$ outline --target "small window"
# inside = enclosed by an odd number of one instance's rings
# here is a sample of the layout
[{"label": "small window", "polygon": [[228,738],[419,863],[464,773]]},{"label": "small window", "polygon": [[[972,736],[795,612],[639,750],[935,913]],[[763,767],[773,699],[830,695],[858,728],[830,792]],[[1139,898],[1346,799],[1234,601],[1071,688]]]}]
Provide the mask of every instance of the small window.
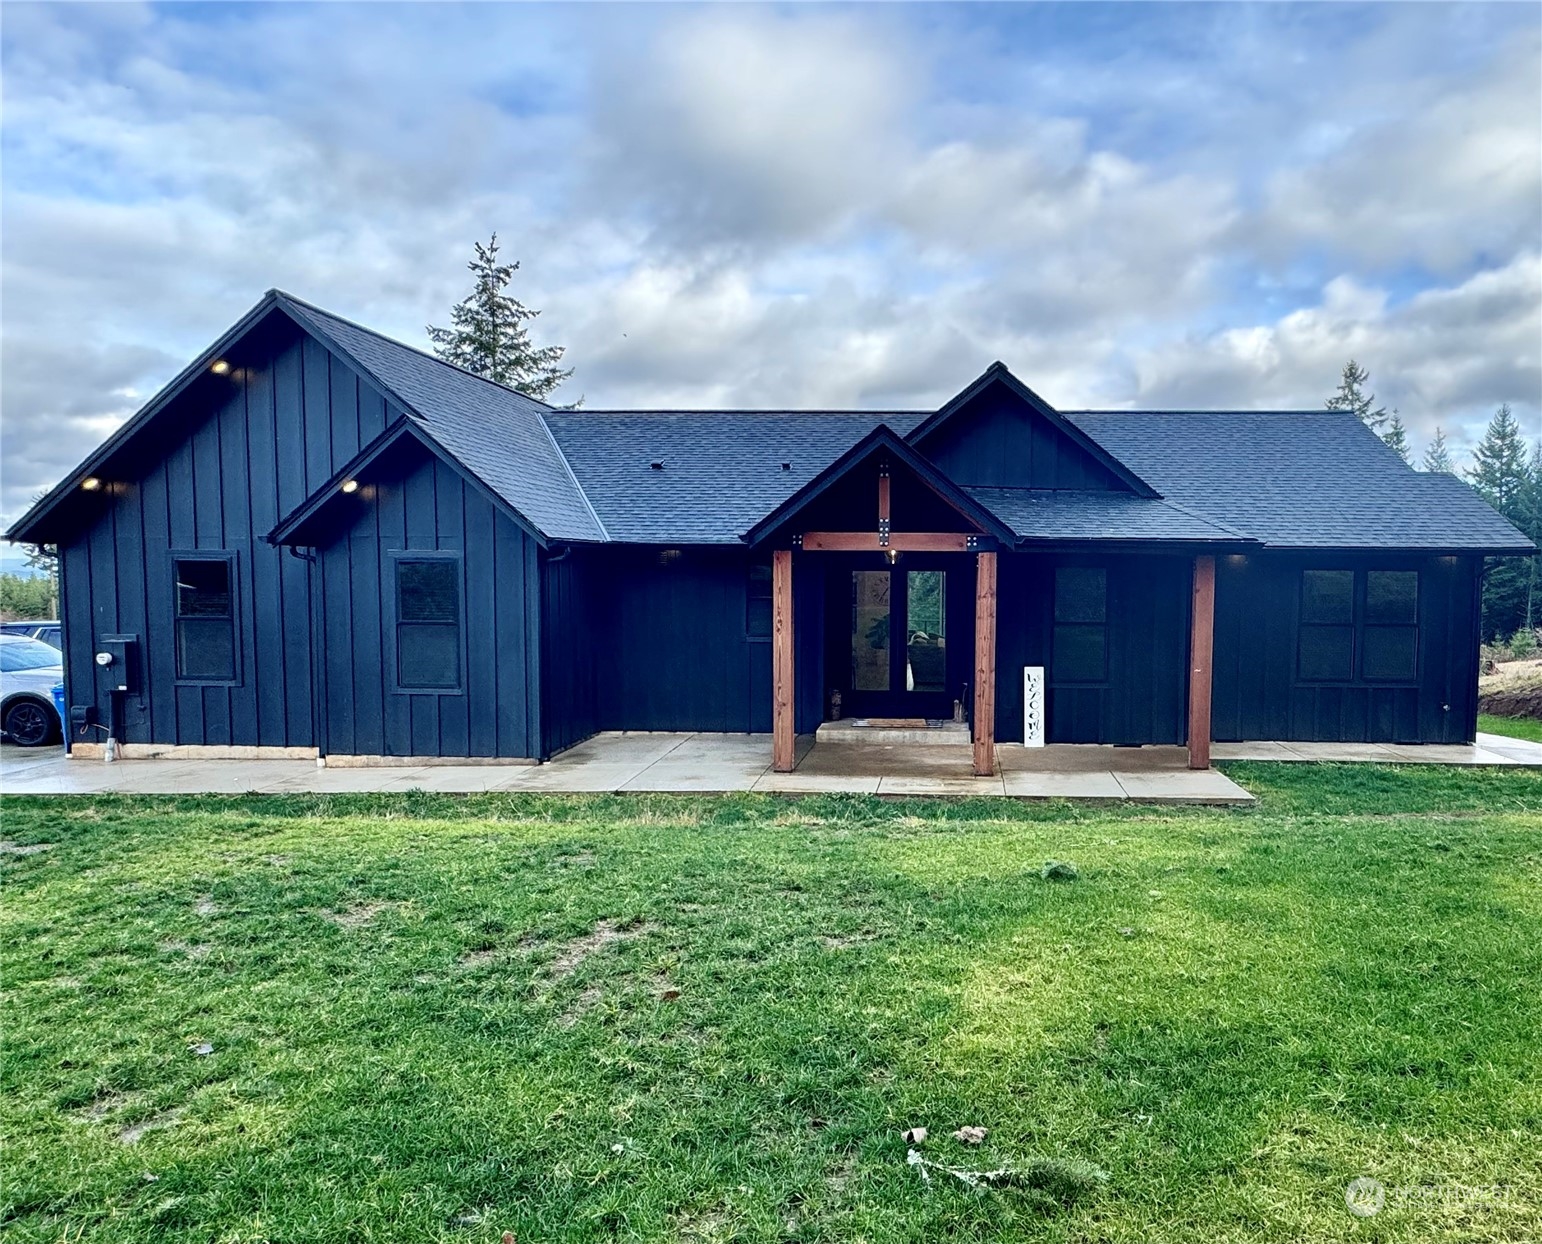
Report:
[{"label": "small window", "polygon": [[236,677],[236,642],[231,558],[222,556],[216,558],[179,558],[174,561],[175,587],[175,634],[177,675],[180,680],[202,682],[234,682]]},{"label": "small window", "polygon": [[1107,651],[1107,572],[1103,568],[1059,567],[1055,575],[1054,620],[1050,678],[1057,683],[1102,682],[1106,677]]},{"label": "small window", "polygon": [[1303,573],[1301,621],[1306,624],[1351,624],[1353,620],[1353,603],[1354,571],[1308,570]]},{"label": "small window", "polygon": [[403,558],[396,560],[397,615],[396,634],[398,687],[404,690],[445,691],[461,688],[461,660],[460,563],[453,557]]},{"label": "small window", "polygon": [[1308,681],[1349,681],[1353,675],[1354,628],[1350,626],[1303,625],[1300,632],[1298,669],[1300,679]]},{"label": "small window", "polygon": [[768,565],[757,564],[749,566],[746,591],[746,633],[749,639],[768,639],[772,637],[773,616],[772,609],[772,568]]},{"label": "small window", "polygon": [[1418,573],[1414,571],[1368,571],[1366,577],[1366,622],[1370,625],[1413,625],[1417,623],[1418,596]]}]

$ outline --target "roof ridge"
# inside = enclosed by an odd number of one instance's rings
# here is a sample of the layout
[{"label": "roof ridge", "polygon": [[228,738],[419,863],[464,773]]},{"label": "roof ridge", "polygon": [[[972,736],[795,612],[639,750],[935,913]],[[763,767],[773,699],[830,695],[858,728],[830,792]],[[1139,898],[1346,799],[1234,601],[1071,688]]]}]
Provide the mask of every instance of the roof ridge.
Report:
[{"label": "roof ridge", "polygon": [[442,358],[431,352],[402,341],[280,289],[275,287],[268,292],[277,295],[311,311],[328,317],[375,338],[411,352],[456,372],[487,384],[531,402],[546,411],[556,410],[552,405],[523,392],[481,375]]},{"label": "roof ridge", "polygon": [[798,415],[858,416],[877,418],[896,416],[925,416],[933,412],[923,409],[897,409],[875,410],[848,408],[738,408],[732,407],[698,408],[585,408],[580,410],[569,408],[551,408],[554,413],[588,416],[613,415],[655,415],[663,416],[728,415],[766,416],[791,414]]},{"label": "roof ridge", "polygon": [[1200,415],[1233,417],[1240,415],[1354,415],[1351,411],[1321,408],[1270,408],[1266,409],[1182,408],[1147,409],[1115,408],[1066,409],[1060,413],[1070,416],[1095,415]]}]

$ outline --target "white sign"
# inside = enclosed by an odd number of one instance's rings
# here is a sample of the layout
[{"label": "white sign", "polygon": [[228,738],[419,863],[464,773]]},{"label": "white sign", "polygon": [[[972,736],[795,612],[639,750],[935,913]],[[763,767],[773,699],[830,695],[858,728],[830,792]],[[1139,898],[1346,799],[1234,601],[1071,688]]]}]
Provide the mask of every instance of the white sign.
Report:
[{"label": "white sign", "polygon": [[1045,694],[1045,667],[1028,666],[1023,669],[1024,707],[1024,745],[1028,747],[1044,747],[1046,733],[1044,700]]}]

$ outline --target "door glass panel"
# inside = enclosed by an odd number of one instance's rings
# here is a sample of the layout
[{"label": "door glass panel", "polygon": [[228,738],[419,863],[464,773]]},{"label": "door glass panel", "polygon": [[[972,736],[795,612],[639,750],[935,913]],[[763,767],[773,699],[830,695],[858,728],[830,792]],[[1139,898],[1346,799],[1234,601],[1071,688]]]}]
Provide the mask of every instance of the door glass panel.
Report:
[{"label": "door glass panel", "polygon": [[864,691],[888,691],[890,687],[890,634],[891,574],[887,571],[853,571],[852,576],[852,623],[851,644],[853,689]]},{"label": "door glass panel", "polygon": [[938,693],[944,691],[946,655],[945,578],[943,571],[909,571],[907,578],[907,689],[917,692]]}]

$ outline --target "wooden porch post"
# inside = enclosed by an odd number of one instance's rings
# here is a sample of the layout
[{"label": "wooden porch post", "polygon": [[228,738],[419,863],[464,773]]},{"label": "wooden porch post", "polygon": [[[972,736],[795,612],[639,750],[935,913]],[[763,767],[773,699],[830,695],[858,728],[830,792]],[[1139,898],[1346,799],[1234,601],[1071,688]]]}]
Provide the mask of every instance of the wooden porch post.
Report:
[{"label": "wooden porch post", "polygon": [[793,631],[792,556],[791,550],[776,550],[773,554],[773,770],[780,773],[792,772],[794,765],[795,739],[794,724],[794,664]]},{"label": "wooden porch post", "polygon": [[1194,558],[1191,619],[1188,733],[1189,769],[1208,769],[1210,765],[1213,658],[1213,626],[1215,591],[1215,556],[1205,555]]},{"label": "wooden porch post", "polygon": [[973,717],[973,771],[978,776],[992,776],[995,769],[994,732],[995,722],[997,565],[996,552],[979,552],[977,556]]}]

